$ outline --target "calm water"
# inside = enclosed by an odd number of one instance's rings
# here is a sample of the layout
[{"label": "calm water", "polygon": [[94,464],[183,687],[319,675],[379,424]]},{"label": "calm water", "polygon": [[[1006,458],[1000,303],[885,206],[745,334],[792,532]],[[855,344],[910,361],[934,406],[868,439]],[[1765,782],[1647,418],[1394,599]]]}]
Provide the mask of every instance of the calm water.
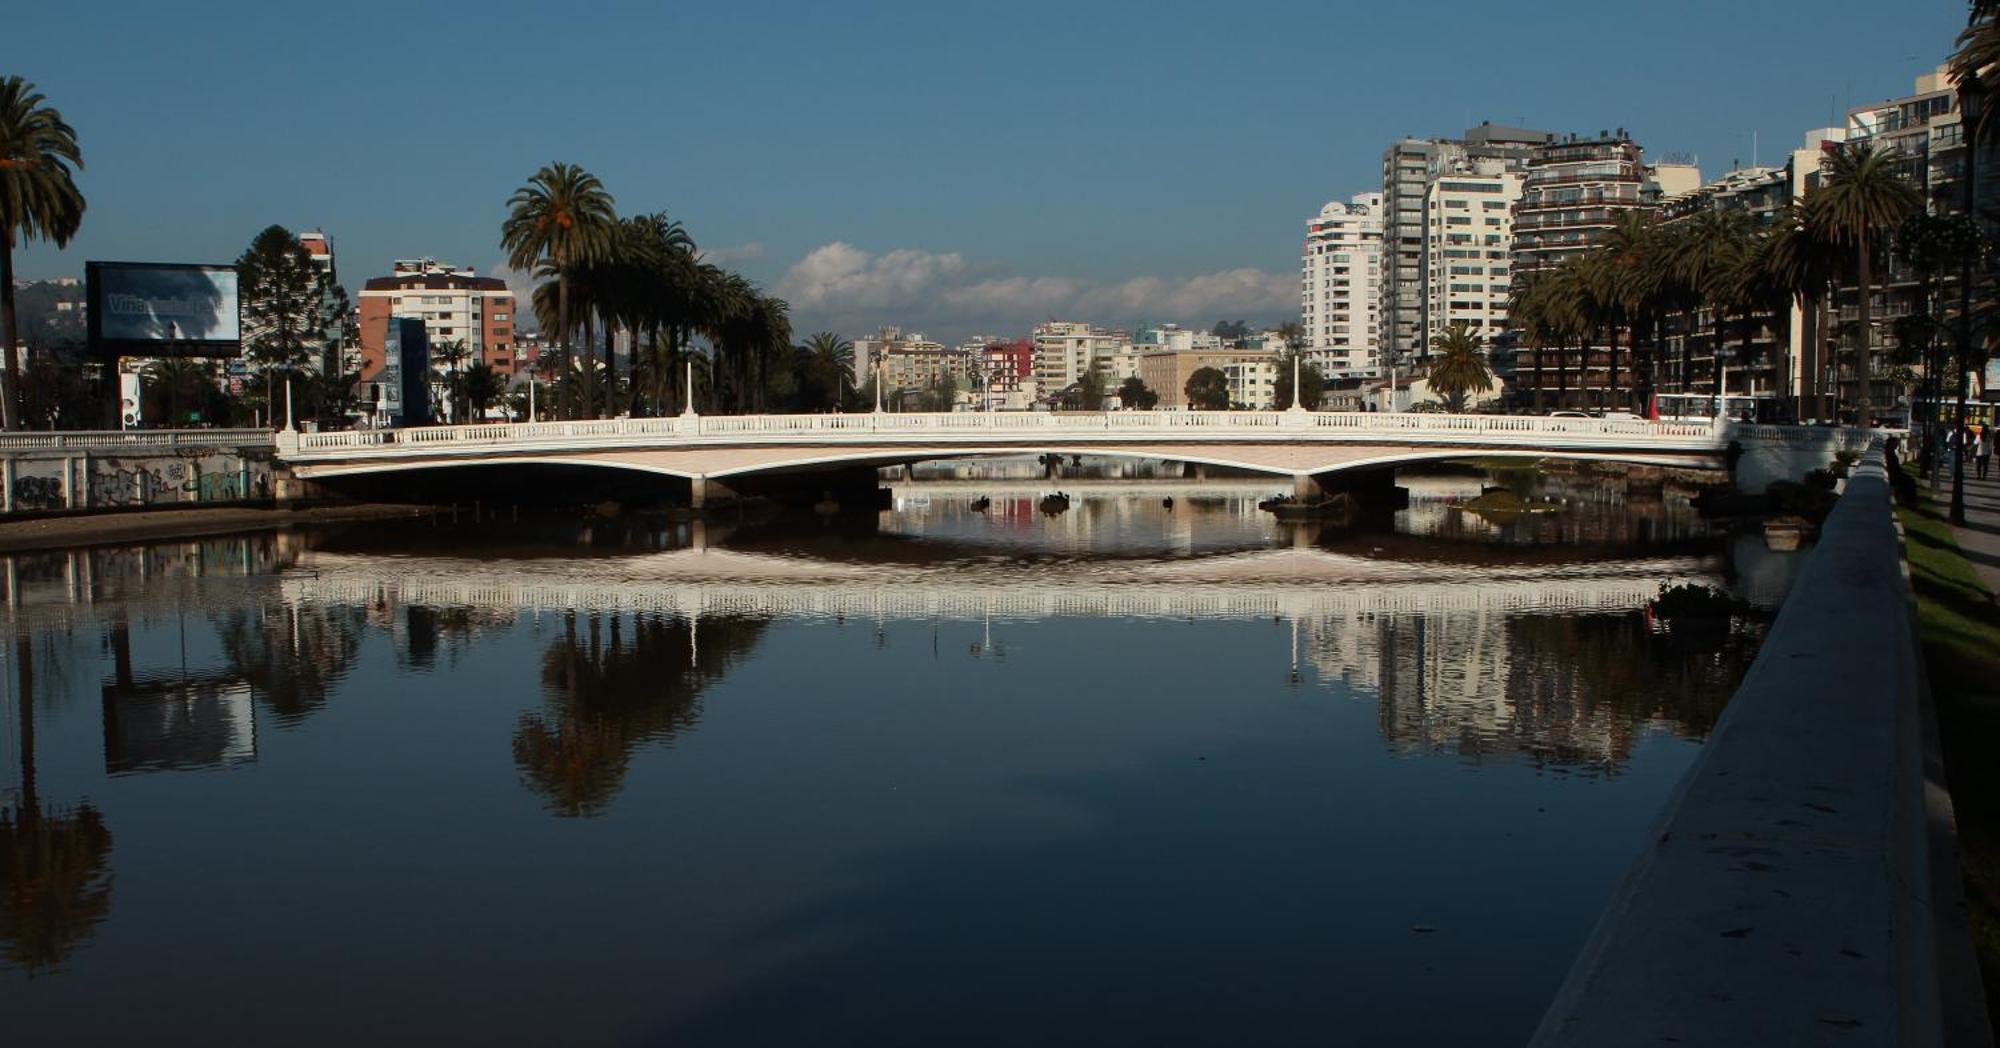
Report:
[{"label": "calm water", "polygon": [[[5,648],[0,808],[0,1006],[8,1044],[441,1042],[598,1045],[1518,1043],[1527,1036],[1665,797],[1743,672],[1795,562],[1709,533],[1675,493],[1633,501],[1584,477],[1540,481],[1563,512],[1491,521],[1455,505],[1480,492],[1480,477],[1411,477],[1412,508],[1350,529],[1289,529],[1254,509],[1269,483],[1063,480],[1077,505],[1053,518],[1036,509],[1042,481],[937,474],[897,484],[896,507],[876,520],[695,526],[658,521],[405,521],[328,531],[13,558],[6,568],[13,642]],[[1715,588],[1741,599],[1658,600],[1663,581]]]}]

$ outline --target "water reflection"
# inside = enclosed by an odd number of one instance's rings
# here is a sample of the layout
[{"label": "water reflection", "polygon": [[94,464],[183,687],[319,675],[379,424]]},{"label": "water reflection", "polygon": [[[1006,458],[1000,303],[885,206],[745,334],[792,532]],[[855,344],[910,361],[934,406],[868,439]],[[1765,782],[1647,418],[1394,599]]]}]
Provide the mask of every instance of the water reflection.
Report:
[{"label": "water reflection", "polygon": [[8,962],[31,976],[58,969],[110,912],[111,881],[109,862],[112,840],[102,815],[88,800],[69,807],[45,806],[39,794],[36,758],[36,664],[33,637],[18,632],[14,647],[15,694],[11,697],[17,706],[20,773],[19,801],[12,809],[0,810],[0,936]]},{"label": "water reflection", "polygon": [[[1653,809],[1747,666],[1792,562],[1710,533],[1680,500],[1536,489],[1574,503],[1568,523],[1494,523],[1462,510],[1493,478],[1415,479],[1411,508],[1357,528],[1294,530],[1253,509],[1269,482],[1171,483],[1175,495],[1078,479],[918,478],[877,518],[697,526],[661,519],[416,522],[7,560],[7,608],[33,649],[13,658],[22,789],[0,818],[7,881],[1,964],[54,979],[0,980],[0,1006],[33,1037],[146,1038],[198,980],[232,979],[268,1023],[308,1014],[325,1042],[380,1040],[352,1016],[393,1013],[416,1038],[631,1043],[664,1033],[725,1041],[879,1043],[945,1011],[1011,1040],[1117,1041],[1137,1031],[1228,1042],[1232,1026],[1299,1041],[1330,1028],[1388,1032],[1423,1008],[1398,988],[1450,981],[1482,1015],[1546,998]],[[175,926],[182,906],[269,930],[218,945]],[[324,966],[299,974],[271,962],[294,941],[311,941]],[[82,949],[111,913],[111,819],[119,827],[117,931]],[[375,979],[329,1007],[321,974],[360,971]],[[471,1013],[410,1003],[410,985],[433,997],[499,1002]],[[1034,510],[1042,487],[1071,490],[1076,506],[1053,519]],[[344,903],[319,913],[294,897],[332,884]],[[1416,921],[1450,928],[1450,949],[1409,934]],[[256,876],[207,879],[218,854]],[[549,964],[573,975],[554,992],[533,971]],[[590,891],[545,891],[576,876]]]},{"label": "water reflection", "polygon": [[513,737],[513,755],[525,782],[544,797],[551,811],[568,817],[601,814],[621,787],[633,751],[644,743],[669,742],[677,733],[693,728],[699,720],[698,696],[710,684],[719,680],[757,644],[765,623],[738,616],[717,616],[699,621],[657,613],[632,615],[589,613],[581,637],[575,611],[563,614],[563,635],[549,645],[541,660],[541,677],[547,709],[523,714]]}]

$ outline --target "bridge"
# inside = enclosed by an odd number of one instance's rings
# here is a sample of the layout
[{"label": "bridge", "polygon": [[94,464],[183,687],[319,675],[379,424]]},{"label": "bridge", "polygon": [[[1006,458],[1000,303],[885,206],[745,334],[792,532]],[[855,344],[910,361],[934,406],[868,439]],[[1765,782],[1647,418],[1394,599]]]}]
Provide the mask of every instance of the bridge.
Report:
[{"label": "bridge", "polygon": [[486,424],[312,433],[293,430],[160,430],[0,434],[0,513],[83,510],[294,496],[293,482],[377,478],[378,491],[401,498],[445,472],[495,466],[576,468],[602,474],[602,485],[617,477],[683,484],[696,506],[745,484],[791,484],[815,492],[822,486],[875,489],[875,469],[930,460],[1047,453],[1181,462],[1291,479],[1298,495],[1390,485],[1397,466],[1451,458],[1559,458],[1720,471],[1732,444],[1741,449],[1734,480],[1746,492],[1826,464],[1837,450],[1860,451],[1872,435],[1866,430],[1528,416],[1295,412],[1196,411],[933,413],[706,416]]},{"label": "bridge", "polygon": [[1720,470],[1732,440],[1754,460],[1779,459],[1780,472],[1797,475],[1792,462],[1801,450],[1812,465],[1825,465],[1833,447],[1865,446],[1864,431],[1746,426],[1722,422],[1672,422],[1531,416],[1314,412],[1290,412],[1184,411],[933,413],[701,416],[465,425],[405,429],[276,434],[277,454],[301,480],[319,480],[508,464],[615,469],[687,481],[695,506],[737,482],[759,477],[842,473],[940,459],[1032,453],[1166,460],[1291,478],[1300,496],[1352,487],[1359,477],[1387,478],[1397,466],[1452,458],[1567,458],[1675,468]]}]

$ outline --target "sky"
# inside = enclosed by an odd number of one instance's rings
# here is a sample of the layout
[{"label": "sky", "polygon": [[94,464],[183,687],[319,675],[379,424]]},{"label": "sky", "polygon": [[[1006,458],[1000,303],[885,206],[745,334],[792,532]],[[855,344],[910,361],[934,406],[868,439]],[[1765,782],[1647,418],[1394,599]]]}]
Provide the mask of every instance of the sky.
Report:
[{"label": "sky", "polygon": [[526,4],[508,3],[168,4],[98,0],[84,12],[57,4],[16,5],[0,21],[0,72],[32,80],[77,130],[86,161],[84,227],[65,251],[34,243],[16,257],[21,277],[81,276],[84,259],[229,262],[268,224],[328,231],[350,290],[400,258],[428,256],[503,276],[499,232],[509,195],[544,163],[563,159],[600,175],[623,213],[664,211],[684,223],[704,251],[792,303],[795,330],[861,334],[890,323],[952,341],[976,334],[1015,336],[1052,317],[1118,325],[1295,319],[1303,223],[1325,202],[1380,187],[1380,154],[1399,136],[1455,135],[1484,119],[1564,132],[1628,128],[1653,157],[1693,153],[1709,177],[1756,157],[1768,163],[1852,106],[1901,94],[1948,54],[1965,6],[1937,0],[1509,4],[1453,0],[1412,3],[888,3]]}]

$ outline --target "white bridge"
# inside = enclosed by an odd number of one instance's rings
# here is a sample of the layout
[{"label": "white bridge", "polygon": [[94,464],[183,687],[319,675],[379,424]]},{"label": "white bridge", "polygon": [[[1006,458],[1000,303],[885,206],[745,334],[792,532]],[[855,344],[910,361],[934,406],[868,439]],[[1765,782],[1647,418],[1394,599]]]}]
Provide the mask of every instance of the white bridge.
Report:
[{"label": "white bridge", "polygon": [[1527,416],[1310,412],[1276,412],[1126,411],[1079,413],[889,413],[664,417],[276,434],[277,453],[301,479],[314,479],[482,465],[527,464],[604,467],[666,475],[694,482],[698,499],[704,484],[762,474],[805,473],[906,464],[924,460],[1033,452],[1168,460],[1293,477],[1301,492],[1344,471],[1379,471],[1412,462],[1463,457],[1572,458],[1668,467],[1720,469],[1730,442],[1823,443],[1836,431],[1710,423]]}]

